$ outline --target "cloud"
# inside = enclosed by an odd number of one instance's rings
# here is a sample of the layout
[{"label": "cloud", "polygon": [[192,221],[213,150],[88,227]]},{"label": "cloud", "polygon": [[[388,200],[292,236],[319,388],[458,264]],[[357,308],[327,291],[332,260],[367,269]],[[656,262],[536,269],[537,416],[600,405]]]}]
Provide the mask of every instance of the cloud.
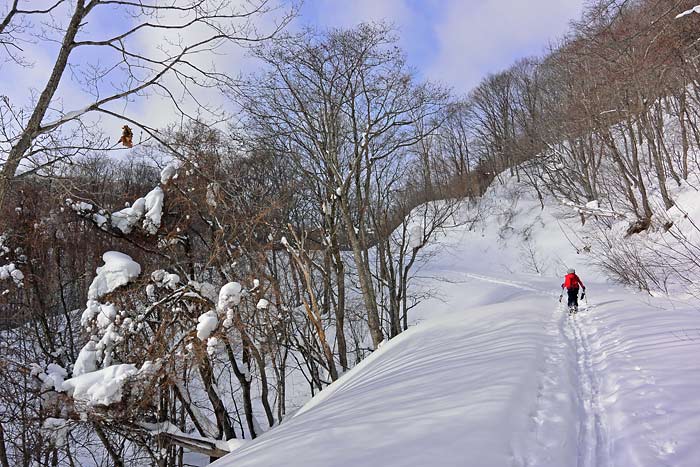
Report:
[{"label": "cloud", "polygon": [[[427,44],[426,38],[431,35],[430,22],[421,16],[422,8],[417,8],[413,0],[354,0],[350,1],[330,0],[305,0],[301,14],[291,25],[292,29],[299,29],[300,27],[312,25],[320,29],[331,28],[350,28],[360,23],[377,22],[386,22],[397,28],[399,37],[399,44],[407,53],[410,57],[417,58],[424,55],[423,47]],[[420,0],[424,5],[433,4],[437,0]]]},{"label": "cloud", "polygon": [[294,26],[311,23],[321,27],[351,27],[359,22],[388,20],[399,28],[400,44],[406,52],[410,63],[416,68],[421,76],[452,86],[459,93],[465,93],[477,84],[484,75],[507,67],[521,57],[541,53],[550,41],[562,36],[568,29],[569,21],[580,16],[584,0],[358,0],[350,1],[330,0],[307,0],[301,15]]},{"label": "cloud", "polygon": [[564,35],[568,30],[570,20],[579,17],[583,4],[583,0],[482,0],[478,1],[448,1],[439,21],[434,24],[436,39],[434,58],[427,63],[426,75],[452,86],[459,92],[465,92],[472,88],[489,72],[496,72],[507,67],[519,58],[530,55],[540,55],[550,42]]},{"label": "cloud", "polygon": [[304,17],[301,18],[301,22],[306,22],[310,18],[314,18],[320,27],[351,27],[362,22],[382,21],[387,19],[400,25],[410,21],[413,12],[406,0],[356,0],[340,2],[336,0],[308,0],[303,11]]}]

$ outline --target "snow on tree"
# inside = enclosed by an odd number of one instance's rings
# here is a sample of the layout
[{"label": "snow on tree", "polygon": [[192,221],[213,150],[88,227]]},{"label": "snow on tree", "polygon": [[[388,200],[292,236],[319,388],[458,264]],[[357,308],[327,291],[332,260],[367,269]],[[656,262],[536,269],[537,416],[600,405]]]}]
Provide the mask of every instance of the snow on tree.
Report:
[{"label": "snow on tree", "polygon": [[697,5],[692,8],[685,11],[677,15],[675,18],[678,19],[691,14],[696,13],[700,14],[700,5]]},{"label": "snow on tree", "polygon": [[110,251],[103,254],[102,258],[105,264],[96,270],[97,274],[93,280],[88,290],[88,298],[93,300],[101,297],[113,291],[119,287],[127,284],[140,275],[142,267],[129,256],[120,252]]},{"label": "snow on tree", "polygon": [[145,231],[152,235],[156,233],[161,224],[164,194],[162,187],[156,187],[144,197],[137,199],[131,206],[116,212],[112,213],[110,217],[112,226],[127,234],[131,232],[134,227],[142,221],[142,226]]},{"label": "snow on tree", "polygon": [[131,364],[119,364],[117,365],[112,365],[100,370],[94,370],[80,374],[64,381],[59,390],[65,392],[79,402],[87,404],[89,406],[102,405],[107,406],[121,401],[124,386],[127,382],[127,378],[137,375],[138,371],[135,365]]}]

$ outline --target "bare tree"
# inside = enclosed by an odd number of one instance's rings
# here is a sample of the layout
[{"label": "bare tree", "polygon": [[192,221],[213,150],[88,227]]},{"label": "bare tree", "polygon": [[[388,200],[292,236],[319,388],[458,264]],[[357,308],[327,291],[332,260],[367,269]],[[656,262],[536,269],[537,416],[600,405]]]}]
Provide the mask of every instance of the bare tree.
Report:
[{"label": "bare tree", "polygon": [[[23,56],[23,45],[31,42],[40,47],[50,44],[60,44],[51,64],[48,78],[36,99],[29,102],[13,102],[5,95],[0,102],[0,147],[4,154],[0,176],[0,207],[4,206],[11,182],[17,176],[40,172],[60,161],[68,160],[92,150],[114,149],[116,145],[103,135],[95,116],[99,115],[143,131],[145,137],[164,142],[161,134],[151,123],[127,110],[133,103],[154,95],[164,100],[174,120],[191,120],[204,113],[211,119],[221,118],[221,109],[208,103],[201,93],[209,89],[227,88],[235,84],[229,74],[217,71],[207,59],[230,44],[245,44],[264,40],[275,34],[291,17],[286,12],[269,33],[260,33],[255,24],[264,16],[270,14],[274,7],[270,0],[257,0],[240,4],[211,0],[185,0],[166,4],[157,1],[135,0],[78,0],[71,2],[60,0],[42,10],[24,10],[13,0],[0,23],[0,61],[11,60],[15,66],[30,66],[30,59]],[[65,109],[61,106],[59,86],[70,78],[88,104],[81,108]],[[114,13],[121,18],[122,30],[113,34],[101,34],[90,27],[91,21]],[[157,37],[159,45],[148,46],[148,37]],[[132,144],[130,136],[122,143],[128,147]],[[47,23],[48,27],[39,29],[39,22]],[[133,130],[125,127],[125,136]]]},{"label": "bare tree", "polygon": [[330,229],[330,245],[336,248],[346,244],[350,247],[363,298],[373,345],[377,346],[383,339],[368,252],[373,240],[369,236],[367,214],[373,198],[373,173],[378,162],[390,158],[400,158],[403,150],[417,143],[433,131],[416,132],[414,123],[438,112],[444,100],[444,92],[429,85],[416,85],[407,69],[401,52],[394,47],[395,39],[391,30],[385,26],[364,24],[352,30],[321,34],[310,31],[295,37],[287,37],[259,50],[258,57],[265,61],[272,71],[245,94],[244,104],[259,140],[275,151],[290,158],[304,175],[311,178],[324,194],[320,205],[315,207],[325,226],[340,224],[343,232]]}]

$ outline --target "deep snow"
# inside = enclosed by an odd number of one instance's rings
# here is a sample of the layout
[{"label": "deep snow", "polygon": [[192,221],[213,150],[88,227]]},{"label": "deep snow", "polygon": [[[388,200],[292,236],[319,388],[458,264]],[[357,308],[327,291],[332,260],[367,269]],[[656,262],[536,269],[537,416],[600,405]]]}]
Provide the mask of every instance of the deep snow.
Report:
[{"label": "deep snow", "polygon": [[[651,296],[606,283],[598,272],[585,266],[581,247],[586,244],[585,235],[577,236],[576,219],[563,216],[570,208],[541,210],[537,201],[495,186],[482,206],[486,221],[450,231],[442,241],[444,248],[423,273],[423,286],[437,291],[437,297],[422,304],[413,318],[419,324],[389,342],[319,394],[279,426],[212,465],[230,467],[280,465],[291,466],[505,466],[697,466],[700,448],[696,441],[700,432],[700,314],[695,301]],[[589,301],[576,316],[569,317],[558,302],[563,270],[573,265],[588,287]]]}]

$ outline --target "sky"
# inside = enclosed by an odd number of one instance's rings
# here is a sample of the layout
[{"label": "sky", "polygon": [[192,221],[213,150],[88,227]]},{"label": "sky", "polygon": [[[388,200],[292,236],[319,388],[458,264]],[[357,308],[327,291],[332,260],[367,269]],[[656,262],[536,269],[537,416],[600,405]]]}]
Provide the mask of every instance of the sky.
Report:
[{"label": "sky", "polygon": [[585,0],[305,0],[298,19],[291,25],[295,29],[307,24],[321,27],[349,27],[360,22],[388,20],[398,28],[401,46],[406,52],[409,62],[421,76],[451,86],[457,94],[466,94],[486,75],[506,68],[520,58],[541,54],[551,42],[561,38],[568,30],[570,21],[579,18]]},{"label": "sky", "polygon": [[[505,69],[522,57],[542,54],[550,43],[562,37],[568,31],[570,21],[579,17],[585,0],[303,0],[300,13],[287,28],[293,32],[310,25],[319,28],[348,28],[361,22],[386,21],[396,26],[400,45],[418,76],[451,87],[457,96],[464,96],[488,74]],[[23,44],[27,58],[34,64],[30,67],[20,67],[0,59],[0,94],[8,97],[14,106],[30,106],[47,81],[60,42],[28,41]],[[97,94],[103,97],[113,89],[88,89],[75,81],[85,71],[90,71],[95,66],[108,68],[122,58],[102,47],[77,49],[71,57],[70,72],[64,75],[50,115],[45,120],[52,120],[64,113],[85,107],[94,101]],[[116,102],[112,110],[131,115],[153,127],[161,128],[175,121],[177,117],[169,101],[152,93],[133,102]],[[131,17],[112,6],[95,9],[86,25],[83,38],[102,39],[116,35],[130,28]],[[222,54],[200,57],[203,63],[214,61],[218,70],[231,75],[255,71],[256,62],[246,57],[246,51],[233,45]],[[145,30],[133,38],[142,50],[155,57],[162,56],[162,50],[174,37],[166,38],[162,30]],[[200,89],[196,99],[222,105],[221,96],[211,89]],[[119,86],[123,78],[110,76],[102,81],[102,86]],[[62,10],[55,11],[57,20],[66,21],[71,2]],[[110,129],[110,134],[118,136],[122,122],[103,124]],[[260,26],[261,30],[271,29],[275,20],[267,18]],[[202,31],[193,30],[187,40],[195,40]],[[229,0],[232,5],[245,5],[248,0]],[[271,0],[275,2],[293,2],[302,0]],[[6,9],[0,0],[0,14]],[[179,17],[169,21],[181,22]]]}]

